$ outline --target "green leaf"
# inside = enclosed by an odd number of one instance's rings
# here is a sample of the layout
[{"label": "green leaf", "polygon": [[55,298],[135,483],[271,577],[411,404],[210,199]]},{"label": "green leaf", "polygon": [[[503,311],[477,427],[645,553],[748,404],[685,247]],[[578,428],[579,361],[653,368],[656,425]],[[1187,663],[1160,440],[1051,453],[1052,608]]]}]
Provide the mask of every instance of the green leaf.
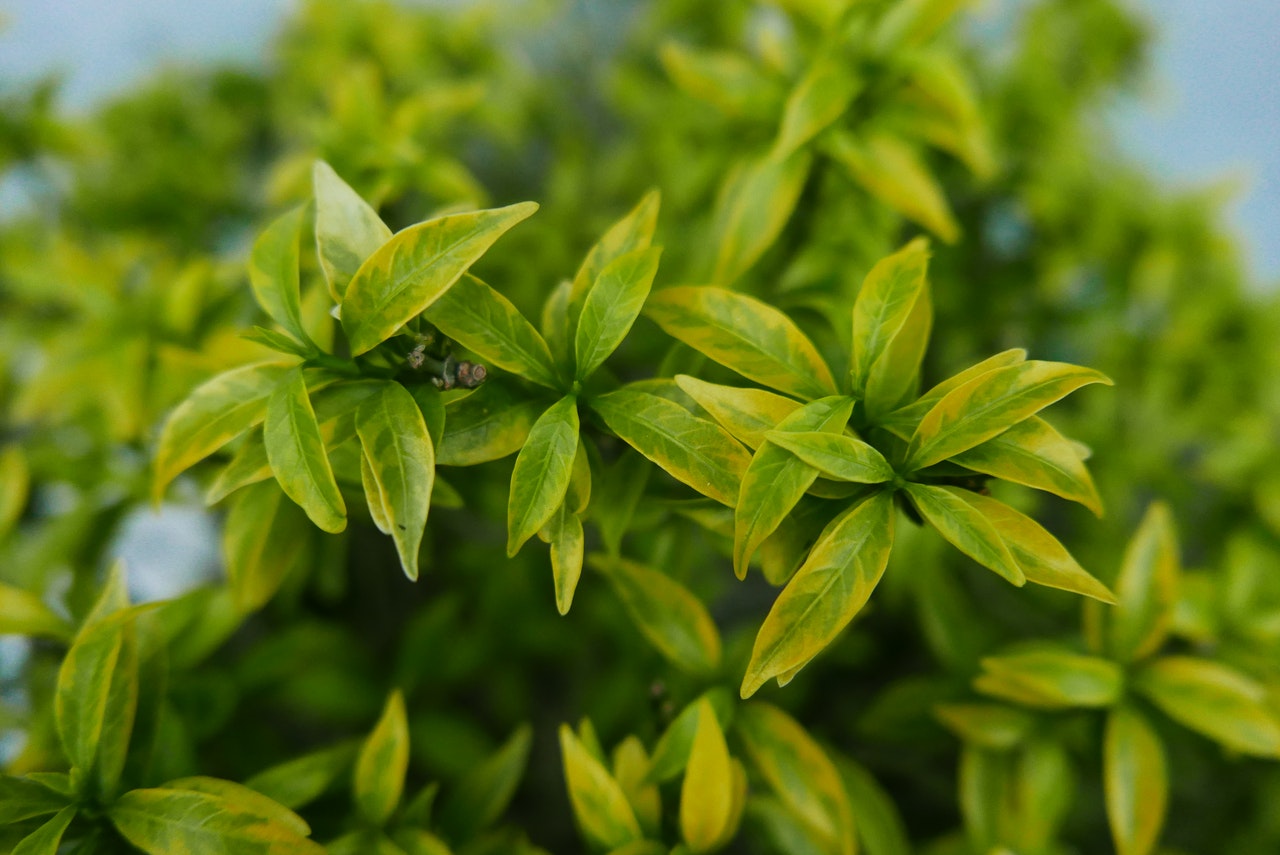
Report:
[{"label": "green leaf", "polygon": [[108,810],[108,818],[126,840],[149,855],[184,855],[188,853],[216,852],[222,855],[323,855],[324,849],[295,830],[301,819],[289,823],[281,822],[274,810],[271,816],[261,816],[255,803],[245,804],[237,799],[214,793],[163,788],[133,790],[120,797]]},{"label": "green leaf", "polygon": [[645,781],[652,783],[661,783],[674,778],[683,772],[688,762],[699,720],[699,711],[704,701],[710,704],[716,715],[722,730],[727,730],[732,722],[734,699],[728,690],[721,685],[708,690],[684,707],[667,728],[655,746]]},{"label": "green leaf", "polygon": [[278,351],[284,354],[301,358],[305,358],[315,352],[316,348],[310,345],[304,345],[288,335],[260,326],[255,326],[241,334],[241,338]]},{"label": "green leaf", "polygon": [[974,682],[975,688],[987,694],[1016,702],[1051,709],[1081,707],[1086,708],[1110,706],[1120,698],[1124,683],[1124,675],[1120,666],[1106,659],[1078,654],[1067,650],[1045,647],[1016,653],[986,657],[981,660],[982,673]]},{"label": "green leaf", "polygon": [[397,233],[363,262],[351,280],[342,303],[342,321],[353,355],[361,355],[389,338],[403,325],[426,309],[451,287],[473,263],[479,259],[502,234],[538,209],[536,203],[526,202],[503,208],[448,215],[412,226]]},{"label": "green leaf", "polygon": [[239,783],[207,776],[190,776],[169,781],[161,785],[165,789],[205,793],[225,799],[257,815],[273,821],[304,837],[310,835],[310,828],[302,818],[265,795]]},{"label": "green leaf", "polygon": [[51,610],[40,597],[23,589],[0,583],[0,634],[14,634],[50,638],[63,641],[70,640],[73,631],[68,621]]},{"label": "green leaf", "polygon": [[1041,418],[1033,416],[979,445],[951,457],[952,461],[969,469],[1036,489],[1040,489],[1082,504],[1101,518],[1103,507],[1091,477],[1075,446]]},{"label": "green leaf", "polygon": [[1280,758],[1280,719],[1263,684],[1227,665],[1187,656],[1168,656],[1152,662],[1137,673],[1134,686],[1172,719],[1236,752],[1265,757]]},{"label": "green leaf", "polygon": [[573,280],[570,295],[571,316],[576,318],[588,292],[601,274],[615,259],[632,252],[649,247],[655,233],[661,198],[659,191],[651,189],[628,214],[612,225],[588,253]]},{"label": "green leaf", "polygon": [[254,775],[245,785],[293,811],[304,807],[326,792],[342,775],[349,774],[354,765],[359,748],[358,743],[348,742],[330,748],[319,750],[274,766]]},{"label": "green leaf", "polygon": [[697,725],[681,790],[679,813],[681,834],[691,853],[709,852],[722,838],[730,823],[733,805],[733,776],[728,748],[714,709],[708,700],[704,699],[698,702]]},{"label": "green leaf", "polygon": [[106,800],[113,796],[123,770],[138,702],[138,646],[129,606],[123,565],[117,564],[112,570],[94,607],[77,634],[61,665],[54,702],[57,729],[67,760],[84,775],[92,795]]},{"label": "green leaf", "polygon": [[56,813],[67,807],[71,800],[68,795],[58,792],[31,778],[0,775],[0,826],[8,825],[39,817]]},{"label": "green leaf", "polygon": [[574,343],[576,377],[580,382],[592,374],[621,343],[629,332],[648,296],[657,270],[661,249],[656,246],[634,250],[615,258],[599,274],[582,302],[581,311],[576,327]]},{"label": "green leaf", "polygon": [[813,157],[802,149],[784,158],[765,156],[741,163],[730,176],[717,201],[714,219],[715,245],[718,249],[712,281],[725,286],[730,285],[755,263],[776,240],[791,217],[809,175]]},{"label": "green leaf", "polygon": [[551,546],[550,555],[552,567],[556,606],[559,613],[564,616],[570,610],[583,565],[585,546],[585,534],[581,518],[568,507],[569,501],[567,496],[540,534]]},{"label": "green leaf", "polygon": [[539,329],[556,363],[567,372],[572,358],[571,352],[569,304],[572,281],[564,279],[555,287],[544,302],[539,321]]},{"label": "green leaf", "polygon": [[[446,844],[438,838],[428,832],[415,828],[401,828],[396,833],[394,839],[396,843],[406,855],[452,855],[452,852]],[[329,855],[333,855],[331,848]]]},{"label": "green leaf", "polygon": [[651,764],[649,757],[638,737],[629,735],[615,746],[612,756],[612,775],[624,792],[646,836],[661,836],[662,799],[658,787],[647,779]]},{"label": "green leaf", "polygon": [[397,689],[390,694],[378,723],[361,746],[354,772],[354,796],[356,805],[364,819],[378,828],[385,824],[400,801],[409,759],[409,736],[403,696]]},{"label": "green leaf", "polygon": [[449,337],[479,355],[488,362],[544,386],[555,389],[561,387],[554,360],[546,343],[538,332],[508,299],[471,274],[465,274],[424,311],[424,317]]},{"label": "green leaf", "polygon": [[315,235],[320,264],[335,302],[341,303],[349,283],[363,263],[392,237],[392,233],[375,212],[326,162],[317,160],[313,169],[313,184],[316,209],[315,218]]},{"label": "green leaf", "polygon": [[305,511],[310,519],[323,530],[334,534],[346,528],[346,507],[337,486],[301,370],[296,368],[282,379],[267,404],[263,435],[268,458],[272,471],[284,492]]},{"label": "green leaf", "polygon": [[1179,552],[1174,524],[1170,510],[1164,502],[1154,502],[1148,509],[1138,529],[1127,546],[1115,587],[1118,604],[1101,615],[1106,631],[1106,648],[1111,655],[1123,661],[1136,661],[1158,650],[1167,638],[1176,600],[1179,575]]},{"label": "green leaf", "polygon": [[621,558],[610,558],[595,553],[589,560],[592,566],[606,574],[619,598],[639,630],[662,655],[675,665],[694,674],[707,675],[719,668],[721,657],[721,645],[718,631],[704,604],[688,589],[667,574]]},{"label": "green leaf", "polygon": [[11,850],[11,855],[56,855],[64,833],[78,812],[77,806],[69,806],[62,809],[54,816],[24,838]]},{"label": "green leaf", "polygon": [[848,799],[838,772],[828,755],[796,721],[778,708],[757,701],[742,707],[735,723],[735,729],[756,771],[791,814],[819,837],[825,844],[823,851],[851,855],[857,850],[853,819]]},{"label": "green leaf", "polygon": [[438,465],[470,466],[503,458],[518,451],[522,448],[533,425],[547,408],[547,402],[519,395],[498,380],[490,379],[479,388],[462,398],[452,401],[447,405],[444,431],[436,451]]},{"label": "green leaf", "polygon": [[[927,291],[926,278],[929,257],[928,242],[918,237],[901,250],[877,263],[864,279],[852,312],[852,358],[851,373],[854,396],[865,398],[870,377],[878,363],[889,358],[891,345],[905,326],[922,294]],[[917,362],[908,373],[913,373],[919,367]]]},{"label": "green leaf", "polygon": [[668,334],[747,378],[786,393],[809,399],[835,395],[838,391],[830,370],[811,341],[787,316],[772,306],[750,297],[716,287],[677,286],[652,293],[645,307],[645,313]]},{"label": "green leaf", "polygon": [[[788,451],[767,441],[754,454],[743,476],[735,513],[734,551],[733,556],[734,570],[739,579],[745,578],[749,563],[759,545],[777,529],[817,478],[818,471]],[[778,432],[796,431],[801,432],[817,431],[837,433],[844,429],[852,412],[854,400],[846,397],[831,397],[816,400],[790,415],[778,425]]]},{"label": "green leaf", "polygon": [[911,438],[907,452],[906,469],[921,469],[968,450],[990,439],[1082,386],[1097,383],[1111,385],[1111,381],[1099,372],[1063,363],[1028,361],[987,372],[948,392],[926,414]]},{"label": "green leaf", "polygon": [[875,423],[905,440],[909,439],[923,418],[947,393],[973,379],[995,369],[1025,362],[1027,353],[1024,349],[1014,348],[1000,353],[970,367],[933,387],[909,405],[896,409],[887,416],[876,419]]},{"label": "green leaf", "polygon": [[156,504],[160,501],[168,484],[180,473],[217,450],[264,419],[269,397],[289,368],[285,363],[259,363],[231,370],[218,375],[198,387],[171,412],[162,430],[156,449],[153,467],[152,497]]},{"label": "green leaf", "polygon": [[786,103],[778,136],[771,156],[784,159],[841,117],[862,87],[862,82],[855,73],[846,55],[839,51],[827,51],[816,59],[791,92]]},{"label": "green leaf", "polygon": [[527,725],[521,725],[495,753],[469,771],[449,792],[449,796],[441,806],[439,820],[440,826],[451,840],[469,840],[499,819],[513,796],[527,766],[532,740],[532,729]]},{"label": "green leaf", "polygon": [[1103,769],[1107,816],[1118,855],[1151,855],[1155,850],[1165,818],[1168,793],[1168,780],[1163,746],[1157,733],[1137,710],[1128,706],[1119,706],[1108,713],[1103,749]]},{"label": "green leaf", "polygon": [[674,402],[649,393],[622,389],[590,400],[590,406],[619,437],[678,480],[702,494],[732,508],[736,504],[742,477],[752,457],[728,432],[713,423],[696,417]]},{"label": "green leaf", "polygon": [[243,614],[255,611],[267,603],[275,594],[289,572],[295,568],[299,551],[299,542],[307,536],[309,529],[306,516],[295,504],[289,501],[274,481],[265,481],[250,486],[239,494],[226,519],[222,541],[229,587],[237,607]]},{"label": "green leaf", "polygon": [[862,844],[861,850],[868,855],[911,855],[911,848],[904,823],[892,800],[866,768],[845,758],[837,758],[836,763],[855,821],[857,834]]},{"label": "green leaf", "polygon": [[741,697],[748,698],[769,679],[796,671],[827,647],[865,604],[884,572],[893,542],[894,523],[892,493],[885,491],[874,495],[840,514],[826,527],[803,564],[776,599],[757,636],[741,688]]},{"label": "green leaf", "polygon": [[962,491],[957,494],[982,514],[992,525],[1027,579],[1033,583],[1076,593],[1106,603],[1116,603],[1116,598],[1109,589],[1080,566],[1061,543],[1035,521],[1009,506],[990,497],[968,491]]},{"label": "green leaf", "polygon": [[872,365],[863,401],[865,412],[873,425],[894,409],[915,398],[919,391],[921,366],[928,346],[933,324],[933,304],[927,279],[903,326],[889,344],[884,354]]},{"label": "green leaf", "polygon": [[709,383],[682,373],[674,378],[679,388],[687,394],[720,425],[749,448],[756,449],[764,442],[764,434],[773,429],[784,419],[802,406],[800,402],[762,389],[742,388]]},{"label": "green leaf", "polygon": [[[6,535],[14,526],[20,518],[27,503],[30,487],[30,469],[21,447],[17,445],[11,445],[0,451],[0,538]],[[6,610],[0,608],[0,614],[4,614]]]},{"label": "green leaf", "polygon": [[940,704],[934,707],[934,716],[945,726],[965,742],[982,748],[1003,751],[1013,748],[1025,740],[1031,732],[1035,724],[1035,718],[1025,710],[1004,705],[985,703],[957,703],[953,704]]},{"label": "green leaf", "polygon": [[434,448],[423,415],[411,394],[400,384],[390,381],[381,385],[380,390],[362,401],[356,414],[356,425],[363,453],[383,501],[383,510],[406,576],[412,581],[418,578],[418,553],[426,523],[434,480]]},{"label": "green leaf", "polygon": [[907,483],[905,489],[919,513],[949,542],[962,552],[1017,586],[1025,585],[1026,576],[992,522],[968,500],[960,488]]},{"label": "green leaf", "polygon": [[621,788],[608,771],[583,745],[567,724],[561,724],[559,734],[568,794],[578,823],[584,834],[594,844],[605,849],[615,849],[639,840],[643,837],[638,821]]},{"label": "green leaf", "polygon": [[570,395],[563,398],[544,413],[533,426],[515,464],[512,475],[508,508],[508,557],[514,556],[525,542],[546,524],[564,500],[569,486],[579,439],[579,421],[576,396]]},{"label": "green leaf", "polygon": [[817,431],[793,431],[777,430],[767,432],[765,436],[770,442],[791,453],[803,462],[819,471],[823,476],[841,481],[870,484],[892,481],[896,475],[889,463],[875,448],[862,441],[843,434]]},{"label": "green leaf", "polygon": [[889,52],[920,45],[928,41],[953,18],[956,13],[970,4],[973,0],[904,0],[891,8],[880,20],[873,37],[878,50]]},{"label": "green leaf", "polygon": [[709,104],[729,117],[744,117],[772,121],[779,113],[785,93],[775,79],[767,75],[745,56],[725,50],[693,50],[669,39],[659,48],[659,58],[667,75],[676,86],[691,97]]},{"label": "green leaf", "polygon": [[360,456],[361,485],[366,497],[366,503],[372,520],[379,531],[384,534],[391,535],[392,529],[386,507],[387,501],[382,489],[377,480],[367,454],[362,450]]},{"label": "green leaf", "polygon": [[302,344],[315,348],[305,329],[301,309],[299,261],[299,238],[307,210],[301,205],[278,218],[262,232],[253,245],[249,266],[250,283],[256,300],[266,313]]},{"label": "green leaf", "polygon": [[852,179],[885,204],[928,229],[946,243],[954,243],[960,238],[960,230],[940,185],[913,147],[895,135],[880,131],[869,131],[858,137],[845,130],[833,130],[824,139],[824,148],[827,154],[847,171]]}]

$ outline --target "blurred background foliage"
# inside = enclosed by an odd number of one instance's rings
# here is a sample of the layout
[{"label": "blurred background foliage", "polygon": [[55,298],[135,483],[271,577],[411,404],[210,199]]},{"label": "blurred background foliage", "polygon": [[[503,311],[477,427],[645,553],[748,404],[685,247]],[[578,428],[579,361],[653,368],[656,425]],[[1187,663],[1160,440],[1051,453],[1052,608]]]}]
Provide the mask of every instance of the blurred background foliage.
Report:
[{"label": "blurred background foliage", "polygon": [[[662,190],[660,283],[701,283],[713,275],[717,203],[728,172],[771,146],[786,95],[823,43],[825,0],[625,3],[608,13],[544,0],[428,10],[385,3],[306,0],[277,35],[266,70],[194,69],[154,79],[82,117],[62,115],[52,83],[3,91],[0,170],[21,173],[33,196],[29,210],[0,224],[0,582],[34,593],[76,622],[91,606],[107,567],[144,519],[149,452],[162,417],[198,381],[268,352],[238,334],[258,317],[244,275],[249,241],[270,215],[307,197],[312,160],[324,158],[397,229],[441,210],[537,200],[543,208],[475,268],[531,317],[602,231],[653,186]],[[825,306],[849,301],[871,265],[924,227],[937,236],[931,273],[937,324],[923,370],[925,386],[1010,346],[1105,371],[1117,386],[1059,409],[1059,427],[1089,446],[1106,517],[1029,490],[1000,496],[1037,516],[1103,581],[1114,580],[1125,545],[1153,497],[1169,503],[1186,567],[1172,650],[1213,654],[1257,678],[1280,707],[1280,302],[1248,280],[1215,192],[1173,193],[1120,156],[1098,121],[1110,98],[1142,75],[1150,35],[1116,0],[1035,0],[991,43],[958,26],[857,57],[865,87],[846,121],[853,130],[907,141],[908,172],[938,189],[941,207],[923,211],[819,153],[782,232],[735,284],[788,310],[829,351],[848,333],[816,323]],[[466,505],[432,513],[419,583],[404,580],[391,544],[366,523],[338,536],[307,530],[286,589],[261,612],[241,619],[231,608],[207,545],[167,527],[164,552],[133,572],[134,598],[181,592],[196,614],[170,659],[170,770],[244,780],[274,763],[370,730],[392,686],[405,692],[412,740],[411,781],[456,781],[527,721],[534,729],[529,769],[505,818],[549,851],[577,851],[554,729],[589,716],[607,746],[635,733],[648,745],[706,684],[672,669],[645,642],[599,577],[587,576],[570,616],[556,615],[545,555],[533,549],[500,561],[510,457],[453,480]],[[894,799],[916,844],[959,853],[958,742],[933,715],[936,704],[972,700],[979,659],[1018,639],[1078,637],[1079,599],[1053,590],[1010,589],[924,531],[902,526],[892,568],[871,607],[834,648],[770,698],[827,744],[864,764]],[[1172,778],[1169,852],[1280,852],[1280,769],[1162,724]],[[741,663],[773,592],[757,577],[734,583],[717,541],[655,500],[639,507],[627,548],[700,594],[725,636],[728,662]],[[64,643],[8,637],[0,647],[0,760],[14,774],[58,764],[49,699]],[[1054,852],[1107,851],[1096,721],[1061,713],[1045,726],[1065,755],[1054,788],[1065,806]],[[623,380],[674,374],[699,361],[642,319],[612,365]],[[162,512],[177,525],[204,517],[199,470],[179,483]],[[320,840],[336,835],[322,801],[309,816]],[[1246,588],[1247,614],[1229,604],[1229,579]],[[766,851],[748,835],[732,851]]]}]

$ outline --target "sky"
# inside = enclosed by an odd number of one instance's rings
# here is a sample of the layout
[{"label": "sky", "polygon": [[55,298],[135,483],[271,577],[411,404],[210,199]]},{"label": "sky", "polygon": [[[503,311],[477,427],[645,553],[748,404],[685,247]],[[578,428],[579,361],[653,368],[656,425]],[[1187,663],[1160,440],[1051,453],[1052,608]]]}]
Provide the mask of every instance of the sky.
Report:
[{"label": "sky", "polygon": [[[1121,148],[1164,178],[1186,187],[1229,180],[1239,187],[1237,201],[1230,209],[1231,223],[1240,235],[1253,273],[1271,285],[1280,284],[1280,82],[1280,3],[1275,0],[1131,0],[1150,19],[1158,34],[1154,55],[1153,90],[1142,103],[1121,105],[1111,116]],[[8,25],[0,34],[0,81],[21,80],[55,69],[66,74],[65,103],[72,108],[85,108],[166,63],[217,60],[251,63],[258,60],[279,19],[295,4],[292,0],[0,0],[0,16]]]}]

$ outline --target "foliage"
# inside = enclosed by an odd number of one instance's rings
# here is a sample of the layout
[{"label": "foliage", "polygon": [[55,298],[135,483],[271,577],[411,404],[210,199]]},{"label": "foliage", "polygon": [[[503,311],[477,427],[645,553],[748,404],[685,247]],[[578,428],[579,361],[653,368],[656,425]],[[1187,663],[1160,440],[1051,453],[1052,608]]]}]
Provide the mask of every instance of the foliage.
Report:
[{"label": "foliage", "polygon": [[[1119,160],[1096,130],[1099,107],[1140,73],[1145,33],[1114,0],[1042,0],[1024,5],[1007,31],[985,32],[952,0],[476,4],[446,13],[380,3],[309,0],[279,36],[268,70],[193,70],[138,88],[86,118],[62,116],[52,83],[6,93],[0,165],[33,189],[28,210],[0,222],[0,631],[12,637],[0,658],[0,850],[18,853],[704,853],[1017,855],[1267,852],[1280,848],[1270,797],[1280,792],[1280,464],[1276,302],[1248,283],[1209,194],[1169,195]],[[221,569],[202,578],[198,555],[170,549],[160,570],[116,561],[154,507],[216,522]]]}]

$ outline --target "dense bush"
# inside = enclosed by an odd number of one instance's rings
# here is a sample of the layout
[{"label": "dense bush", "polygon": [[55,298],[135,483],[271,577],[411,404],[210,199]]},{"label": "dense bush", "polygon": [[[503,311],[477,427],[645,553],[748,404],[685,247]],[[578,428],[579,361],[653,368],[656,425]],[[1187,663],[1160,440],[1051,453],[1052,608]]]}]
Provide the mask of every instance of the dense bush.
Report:
[{"label": "dense bush", "polygon": [[[5,92],[0,168],[29,191],[29,205],[0,224],[0,632],[14,634],[0,646],[0,849],[17,853],[699,853],[1271,853],[1280,848],[1280,516],[1280,306],[1247,281],[1212,194],[1173,195],[1121,161],[1098,128],[1103,109],[1141,78],[1147,33],[1116,0],[1036,0],[1005,19],[966,20],[957,0],[473,4],[447,13],[344,0],[309,0],[277,39],[267,69],[174,72],[78,120],[60,114],[53,85]],[[206,520],[221,529],[221,569],[210,575],[193,537],[147,577],[117,560],[149,519]]]}]

